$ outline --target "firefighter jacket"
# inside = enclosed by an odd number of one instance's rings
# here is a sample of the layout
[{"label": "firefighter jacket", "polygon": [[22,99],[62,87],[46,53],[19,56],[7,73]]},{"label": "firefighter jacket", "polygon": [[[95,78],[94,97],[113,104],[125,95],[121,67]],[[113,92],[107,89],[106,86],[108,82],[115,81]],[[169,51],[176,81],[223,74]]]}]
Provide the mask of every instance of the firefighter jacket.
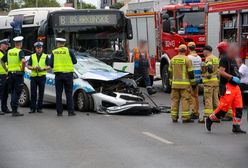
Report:
[{"label": "firefighter jacket", "polygon": [[205,60],[202,68],[202,72],[203,84],[207,86],[219,86],[218,71],[219,64],[219,60],[216,56],[212,55],[208,55],[210,56],[207,56]]},{"label": "firefighter jacket", "polygon": [[194,74],[193,70],[192,63],[186,55],[180,55],[180,54],[172,58],[169,68],[170,76],[170,80],[172,85],[172,89],[179,89],[190,88],[188,87],[192,84],[195,84]]}]

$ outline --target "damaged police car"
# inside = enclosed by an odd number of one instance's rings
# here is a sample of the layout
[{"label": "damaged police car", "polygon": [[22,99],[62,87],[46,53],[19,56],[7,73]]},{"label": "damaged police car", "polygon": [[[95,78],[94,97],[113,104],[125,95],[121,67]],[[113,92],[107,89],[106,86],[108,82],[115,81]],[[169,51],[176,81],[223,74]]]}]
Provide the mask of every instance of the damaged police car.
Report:
[{"label": "damaged police car", "polygon": [[[84,112],[93,111],[100,113],[119,114],[151,114],[152,108],[148,103],[144,101],[144,98],[140,90],[133,79],[129,78],[130,74],[126,73],[119,72],[115,70],[110,66],[102,62],[97,59],[92,57],[85,53],[75,53],[78,62],[75,66],[74,77],[73,92],[73,96],[76,110]],[[46,84],[44,98],[44,103],[56,103],[55,82],[55,75],[51,70],[47,73],[46,80]],[[28,106],[30,99],[30,75],[31,71],[26,70],[24,77],[25,78],[23,91],[20,98],[19,103],[22,106]],[[63,95],[63,101],[66,105],[65,95]]]}]

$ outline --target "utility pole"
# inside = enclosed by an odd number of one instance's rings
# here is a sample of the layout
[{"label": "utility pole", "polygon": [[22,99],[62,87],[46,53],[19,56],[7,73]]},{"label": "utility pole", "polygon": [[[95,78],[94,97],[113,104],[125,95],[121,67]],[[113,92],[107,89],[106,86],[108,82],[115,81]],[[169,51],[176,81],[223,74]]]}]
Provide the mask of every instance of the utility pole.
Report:
[{"label": "utility pole", "polygon": [[38,8],[38,0],[36,0],[36,8]]}]

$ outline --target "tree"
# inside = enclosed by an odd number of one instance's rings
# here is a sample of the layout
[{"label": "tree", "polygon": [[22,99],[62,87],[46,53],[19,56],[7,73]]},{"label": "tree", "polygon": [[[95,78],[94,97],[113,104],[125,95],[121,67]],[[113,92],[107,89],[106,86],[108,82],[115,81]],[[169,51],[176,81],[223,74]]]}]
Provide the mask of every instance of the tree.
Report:
[{"label": "tree", "polygon": [[[90,4],[90,3],[81,2],[81,4],[80,3],[79,1],[77,6],[78,9],[96,9],[96,6],[93,5],[93,4]],[[81,6],[81,5],[83,5]],[[82,8],[81,8],[82,7]]]},{"label": "tree", "polygon": [[[37,0],[38,3],[38,7],[60,7],[60,4],[56,1],[58,0]],[[36,7],[36,0],[23,0],[23,3],[22,7]]]},{"label": "tree", "polygon": [[6,0],[0,0],[0,10],[3,11],[9,8],[8,4],[4,1]]},{"label": "tree", "polygon": [[109,7],[112,9],[119,9],[123,7],[124,5],[124,3],[116,3],[112,5]]}]

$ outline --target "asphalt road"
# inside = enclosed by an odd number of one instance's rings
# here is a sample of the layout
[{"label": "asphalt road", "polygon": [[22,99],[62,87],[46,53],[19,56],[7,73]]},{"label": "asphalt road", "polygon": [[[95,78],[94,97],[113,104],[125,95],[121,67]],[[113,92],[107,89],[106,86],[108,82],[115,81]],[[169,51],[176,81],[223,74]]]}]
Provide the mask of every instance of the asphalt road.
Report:
[{"label": "asphalt road", "polygon": [[[207,133],[204,128],[204,125],[196,123],[187,124],[177,123],[172,123],[168,114],[161,114],[149,116],[114,116],[95,114],[79,113],[74,117],[65,116],[60,118],[56,117],[55,107],[54,106],[44,109],[45,114],[28,114],[28,108],[21,108],[20,110],[25,113],[25,117],[13,118],[8,115],[0,116],[0,168],[168,168],[212,168],[216,167],[221,168],[246,168],[248,160],[248,135],[235,135],[231,133],[231,122],[224,122],[214,125],[212,133]],[[159,92],[152,98],[159,104],[163,104],[170,105],[170,98],[168,94]],[[243,121],[243,127],[248,131],[248,126],[245,113]]]}]

